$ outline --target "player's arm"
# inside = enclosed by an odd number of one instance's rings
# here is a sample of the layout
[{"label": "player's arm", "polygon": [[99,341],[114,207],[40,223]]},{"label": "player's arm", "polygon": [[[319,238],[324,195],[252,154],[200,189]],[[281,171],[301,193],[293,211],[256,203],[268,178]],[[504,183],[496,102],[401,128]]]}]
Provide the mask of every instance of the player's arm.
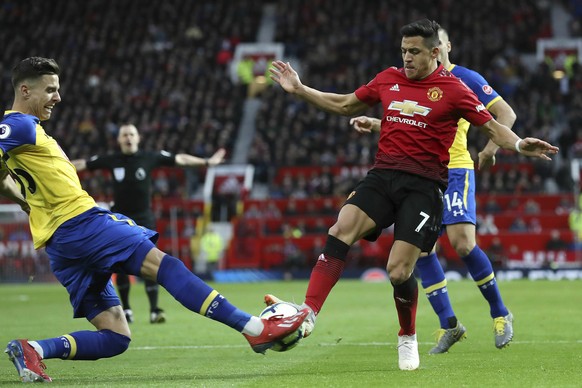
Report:
[{"label": "player's arm", "polygon": [[[508,103],[502,99],[500,99],[492,104],[488,109],[496,118],[499,123],[511,129],[517,117],[514,111]],[[483,150],[478,154],[479,162],[479,169],[487,169],[495,164],[495,154],[500,147],[491,140],[489,140]]]},{"label": "player's arm", "polygon": [[546,160],[552,160],[548,155],[556,154],[560,149],[540,139],[529,137],[521,139],[511,129],[506,126],[501,124],[492,118],[480,127],[479,128],[486,133],[491,140],[501,148],[517,151],[517,152],[527,156],[537,157]]},{"label": "player's arm", "polygon": [[381,129],[381,120],[379,119],[366,116],[358,116],[350,119],[350,125],[352,125],[356,131],[360,133],[364,133],[379,132]]},{"label": "player's arm", "polygon": [[75,167],[78,172],[85,170],[87,167],[87,161],[84,159],[77,159],[75,160],[71,160],[71,162]]},{"label": "player's arm", "polygon": [[16,203],[28,214],[30,213],[30,209],[29,205],[24,198],[18,186],[6,168],[2,168],[4,169],[0,169],[0,194],[10,200]]},{"label": "player's arm", "polygon": [[348,94],[340,94],[324,92],[315,89],[302,84],[296,71],[292,68],[290,64],[280,61],[273,61],[272,66],[269,70],[271,79],[277,83],[287,92],[293,94],[311,104],[325,111],[347,116],[352,116],[362,112],[369,107],[368,105],[358,99],[354,93]]},{"label": "player's arm", "polygon": [[176,154],[175,159],[176,165],[182,167],[205,166],[216,166],[224,161],[224,157],[226,153],[225,149],[222,148],[217,151],[208,159],[202,158],[187,154]]}]

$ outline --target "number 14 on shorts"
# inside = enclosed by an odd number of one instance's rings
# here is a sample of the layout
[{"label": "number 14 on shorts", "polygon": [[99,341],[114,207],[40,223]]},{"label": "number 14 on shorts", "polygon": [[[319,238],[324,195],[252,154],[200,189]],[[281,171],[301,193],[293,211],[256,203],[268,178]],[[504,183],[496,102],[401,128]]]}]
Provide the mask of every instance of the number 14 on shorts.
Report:
[{"label": "number 14 on shorts", "polygon": [[452,193],[452,200],[449,192],[444,195],[447,209],[450,213],[452,211],[454,216],[464,215],[464,209],[465,207],[461,195],[456,191]]}]

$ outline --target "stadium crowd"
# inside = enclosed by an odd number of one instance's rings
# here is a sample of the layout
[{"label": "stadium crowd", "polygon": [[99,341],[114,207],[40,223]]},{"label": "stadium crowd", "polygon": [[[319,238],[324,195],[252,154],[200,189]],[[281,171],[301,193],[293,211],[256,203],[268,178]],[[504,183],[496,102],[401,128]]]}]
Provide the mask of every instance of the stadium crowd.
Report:
[{"label": "stadium crowd", "polygon": [[[141,148],[209,156],[219,147],[227,148],[227,159],[234,152],[247,92],[246,87],[232,83],[228,69],[238,43],[257,41],[265,5],[275,6],[274,41],[284,43],[285,58],[300,65],[301,78],[314,87],[340,93],[354,90],[387,65],[401,66],[399,26],[424,16],[438,20],[454,37],[452,61],[479,71],[516,111],[518,118],[513,128],[519,136],[538,136],[560,146],[561,152],[552,163],[527,162],[514,154],[500,151],[492,171],[477,171],[477,193],[505,194],[572,191],[568,160],[582,156],[582,72],[577,62],[568,68],[564,79],[555,79],[553,61],[535,61],[536,39],[554,36],[550,7],[562,4],[571,16],[566,29],[571,37],[582,38],[580,1],[490,1],[481,3],[465,0],[418,0],[413,8],[396,1],[258,0],[195,2],[184,0],[145,3],[134,0],[101,0],[40,2],[32,0],[6,0],[0,6],[4,60],[0,64],[0,74],[8,86],[12,66],[20,59],[33,55],[53,57],[67,70],[60,76],[64,99],[58,106],[56,118],[43,124],[49,133],[57,139],[71,160],[111,152],[117,148],[116,137],[120,124],[134,122],[142,135]],[[269,87],[256,96],[261,105],[255,121],[255,133],[248,151],[248,162],[255,166],[255,181],[264,185],[269,200],[329,198],[335,212],[336,206],[367,171],[374,158],[377,142],[374,136],[355,133],[345,118],[324,113],[282,92],[278,87]],[[204,169],[183,172],[164,168],[155,174],[154,197],[180,199],[192,197],[204,178]],[[99,201],[112,198],[111,180],[100,171],[81,175],[83,187]],[[156,207],[157,217],[166,221],[160,232],[163,237],[174,235],[189,237],[188,229],[180,232],[169,227],[169,209]],[[487,138],[475,130],[469,131],[469,148],[474,158]],[[176,214],[194,223],[201,213],[177,206]],[[12,103],[12,89],[4,88],[0,93],[5,109]],[[276,207],[257,209],[258,217],[270,218]],[[496,213],[486,203],[483,216]],[[309,223],[303,233],[309,235],[316,226]],[[371,110],[365,114],[379,116],[382,112]],[[275,231],[282,234],[282,224]],[[566,204],[564,213],[573,207]]]},{"label": "stadium crowd", "polygon": [[[514,108],[519,116],[513,130],[520,135],[544,138],[561,146],[563,159],[582,154],[582,114],[582,76],[578,65],[572,66],[565,81],[553,78],[552,63],[522,63],[522,54],[534,54],[537,39],[553,36],[548,2],[514,1],[510,2],[498,0],[484,3],[422,0],[412,8],[400,3],[349,0],[340,3],[322,0],[280,1],[271,2],[262,0],[197,2],[178,0],[144,4],[133,0],[71,2],[62,0],[46,3],[29,0],[3,2],[0,18],[4,27],[0,32],[4,42],[4,58],[19,59],[33,54],[54,57],[69,69],[61,81],[67,96],[60,105],[58,119],[46,125],[72,159],[115,150],[115,135],[120,123],[134,121],[143,135],[142,148],[207,155],[221,146],[232,152],[239,127],[245,89],[232,83],[227,75],[229,62],[238,43],[255,41],[261,21],[262,6],[273,3],[276,7],[275,41],[285,43],[285,56],[299,59],[306,82],[325,90],[350,91],[369,81],[368,77],[390,64],[400,65],[398,28],[407,21],[421,18],[420,9],[449,29],[455,46],[453,61],[480,71]],[[376,141],[372,137],[359,135],[349,127],[347,120],[320,112],[291,98],[276,88],[269,88],[261,95],[262,107],[256,121],[256,134],[249,153],[249,161],[257,167],[257,180],[272,184],[281,166],[327,165],[368,166],[374,158]],[[523,192],[545,189],[564,190],[570,189],[566,163],[536,164],[533,169],[522,169],[512,155],[502,155],[499,160],[515,167],[484,174],[479,179],[482,191],[513,192],[517,176]],[[160,175],[156,190],[162,195],[182,194],[176,177]],[[108,194],[106,180],[97,175],[83,182],[93,195]],[[469,146],[474,156],[487,137],[470,130]],[[342,194],[358,177],[335,177],[336,194]],[[579,18],[574,17],[569,27],[571,36],[581,36]],[[10,75],[11,61],[3,60],[0,69],[6,83]],[[293,178],[300,192],[302,181],[327,179],[313,175],[304,179]],[[574,1],[562,1],[574,16],[579,11]],[[5,107],[11,102],[10,89],[1,92]],[[280,188],[272,187],[273,196],[280,195]],[[34,29],[23,29],[24,25],[36,25]]]},{"label": "stadium crowd", "polygon": [[[560,145],[565,158],[576,152],[575,137],[580,124],[582,76],[579,65],[573,65],[564,81],[554,78],[552,62],[535,64],[522,62],[522,55],[535,53],[537,39],[553,37],[548,3],[522,1],[512,2],[494,1],[481,3],[441,1],[437,8],[430,2],[421,1],[415,9],[422,9],[449,29],[455,47],[453,61],[481,72],[516,111],[518,119],[513,129],[522,136],[538,136]],[[288,56],[300,58],[303,77],[306,83],[325,90],[343,92],[354,90],[369,81],[368,77],[389,64],[400,65],[398,27],[406,21],[420,17],[417,11],[403,5],[383,3],[372,6],[368,2],[348,1],[337,4],[324,1],[285,2],[279,10],[277,41],[284,41]],[[266,181],[272,181],[280,165],[370,165],[375,155],[375,139],[355,133],[344,118],[323,113],[275,89],[266,92],[257,124],[257,133],[251,159],[258,166]],[[482,175],[480,191],[509,192],[529,192],[570,190],[569,165],[537,163],[524,169],[515,155],[501,152],[498,161],[508,163],[506,168]],[[469,149],[474,157],[487,139],[477,131],[469,131]],[[303,177],[296,177],[296,184],[302,186]],[[580,32],[572,27],[572,35]],[[301,27],[297,29],[298,19]]]}]

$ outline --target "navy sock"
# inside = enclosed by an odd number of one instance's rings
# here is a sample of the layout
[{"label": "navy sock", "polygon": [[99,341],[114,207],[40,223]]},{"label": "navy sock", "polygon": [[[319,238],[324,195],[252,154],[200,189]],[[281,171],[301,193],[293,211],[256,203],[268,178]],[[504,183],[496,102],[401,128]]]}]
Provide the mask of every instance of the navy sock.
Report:
[{"label": "navy sock", "polygon": [[237,308],[228,302],[228,300],[195,275],[178,259],[172,256],[166,255],[161,262],[157,277],[157,282],[163,287],[178,301],[187,308],[192,311],[208,317],[212,319],[223,323],[241,332],[246,324],[251,319],[251,315]]},{"label": "navy sock", "polygon": [[489,304],[491,317],[494,318],[507,315],[508,311],[503,302],[500,293],[495,277],[493,269],[490,261],[486,254],[476,245],[472,251],[466,256],[462,258],[467,266],[468,270],[482,294]]},{"label": "navy sock", "polygon": [[456,319],[449,297],[447,287],[447,283],[443,269],[437,257],[436,253],[432,253],[427,256],[419,258],[417,262],[417,269],[421,278],[421,283],[424,289],[426,295],[433,309],[438,316],[441,328],[446,329],[456,327]]},{"label": "navy sock", "polygon": [[110,330],[103,330],[99,331],[80,331],[67,334],[60,337],[36,341],[42,347],[44,359],[56,358],[80,360],[96,360],[102,358],[109,358],[123,353],[128,347],[131,340],[129,337],[116,333]]}]

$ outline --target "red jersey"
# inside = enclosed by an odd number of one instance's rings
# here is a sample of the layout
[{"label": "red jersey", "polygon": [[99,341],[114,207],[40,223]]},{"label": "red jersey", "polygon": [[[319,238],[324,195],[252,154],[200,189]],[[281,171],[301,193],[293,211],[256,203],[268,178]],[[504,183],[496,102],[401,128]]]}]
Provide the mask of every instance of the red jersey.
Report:
[{"label": "red jersey", "polygon": [[432,74],[421,80],[409,80],[402,69],[389,68],[380,73],[366,85],[362,86],[355,91],[357,98],[371,106],[381,102],[384,109],[379,142],[374,168],[401,170],[447,184],[448,178],[449,149],[456,135],[458,120],[462,117],[474,125],[480,126],[492,119],[491,115],[473,92],[461,81],[440,65]]}]

